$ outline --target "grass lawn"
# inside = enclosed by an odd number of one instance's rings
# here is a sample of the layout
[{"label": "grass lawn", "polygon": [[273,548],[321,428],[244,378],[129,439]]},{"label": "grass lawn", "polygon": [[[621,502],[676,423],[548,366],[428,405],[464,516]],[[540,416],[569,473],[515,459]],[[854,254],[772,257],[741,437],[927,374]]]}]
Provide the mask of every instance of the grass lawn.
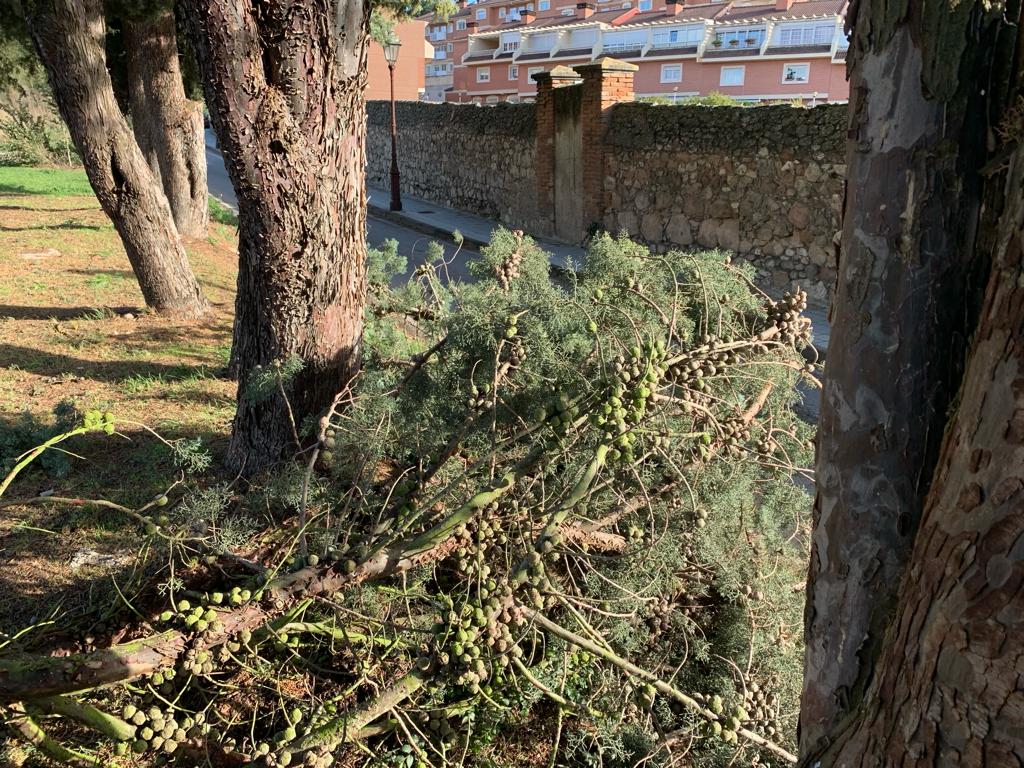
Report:
[{"label": "grass lawn", "polygon": [[93,193],[83,169],[16,167],[0,167],[0,197],[5,198],[12,195],[40,195],[61,197],[66,196],[87,196],[92,197]]},{"label": "grass lawn", "polygon": [[[0,462],[7,464],[54,423],[54,408],[109,409],[120,421],[119,436],[69,440],[62,462],[52,461],[25,474],[5,496],[10,500],[52,490],[57,496],[104,497],[127,505],[152,498],[174,474],[169,452],[137,424],[146,424],[169,437],[200,436],[216,453],[222,450],[234,410],[235,383],[220,376],[229,354],[237,249],[236,228],[213,220],[208,238],[186,243],[191,263],[215,312],[204,321],[193,325],[169,322],[148,313],[120,241],[108,218],[103,214],[81,170],[0,167]],[[121,563],[129,562],[138,535],[113,513],[23,506],[0,510],[0,632],[27,621],[92,600]]]}]

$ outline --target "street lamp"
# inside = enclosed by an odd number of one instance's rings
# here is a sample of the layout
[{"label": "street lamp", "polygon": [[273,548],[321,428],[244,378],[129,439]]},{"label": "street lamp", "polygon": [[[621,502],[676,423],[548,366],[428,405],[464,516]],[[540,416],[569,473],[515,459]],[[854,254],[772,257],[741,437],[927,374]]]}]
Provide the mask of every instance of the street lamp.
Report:
[{"label": "street lamp", "polygon": [[399,186],[399,173],[397,157],[397,134],[396,111],[394,84],[394,72],[401,43],[393,39],[389,42],[383,43],[382,46],[389,70],[390,82],[391,112],[391,192],[390,211],[401,211],[402,207]]}]

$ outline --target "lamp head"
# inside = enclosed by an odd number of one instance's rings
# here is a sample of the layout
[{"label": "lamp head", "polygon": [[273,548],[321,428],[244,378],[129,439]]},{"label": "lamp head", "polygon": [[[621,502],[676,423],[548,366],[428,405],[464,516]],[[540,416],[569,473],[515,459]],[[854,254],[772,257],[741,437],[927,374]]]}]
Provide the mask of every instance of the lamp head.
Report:
[{"label": "lamp head", "polygon": [[398,40],[392,40],[382,44],[385,59],[390,66],[394,66],[396,64],[401,44]]}]

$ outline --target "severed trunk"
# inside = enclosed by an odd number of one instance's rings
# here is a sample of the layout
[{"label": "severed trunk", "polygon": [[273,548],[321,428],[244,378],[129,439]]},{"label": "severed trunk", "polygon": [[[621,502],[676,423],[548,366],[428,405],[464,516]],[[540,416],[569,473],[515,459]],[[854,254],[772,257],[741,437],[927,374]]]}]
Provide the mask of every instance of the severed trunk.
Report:
[{"label": "severed trunk", "polygon": [[239,376],[238,405],[228,453],[228,465],[247,474],[264,470],[299,450],[307,420],[317,416],[359,368],[365,294],[365,110],[363,95],[369,7],[363,2],[265,3],[257,10],[237,13],[229,0],[186,0],[187,19],[203,75],[206,99],[239,203],[239,273],[232,358]]},{"label": "severed trunk", "polygon": [[[864,715],[865,696],[885,663],[879,656],[901,599],[901,579],[921,566],[911,560],[927,498],[944,479],[935,473],[943,437],[949,428],[949,411],[962,388],[967,347],[976,327],[995,246],[990,227],[983,226],[1003,199],[990,182],[998,120],[1014,96],[1017,4],[1007,7],[933,1],[918,5],[865,0],[852,10],[850,137],[844,227],[826,383],[818,439],[818,482],[805,628],[806,660],[800,724],[800,750],[809,765]],[[902,703],[924,720],[933,713],[928,698]],[[909,760],[855,764],[922,764]],[[853,765],[841,760],[822,760],[821,765]],[[894,731],[894,750],[901,740]]]},{"label": "severed trunk", "polygon": [[206,237],[208,225],[208,197],[202,104],[186,98],[179,63],[175,19],[172,12],[166,11],[153,18],[126,19],[124,25],[124,41],[127,63],[128,89],[134,134],[152,172],[162,184],[179,234],[185,237]]},{"label": "severed trunk", "polygon": [[56,102],[68,127],[98,200],[119,233],[147,304],[159,313],[193,319],[209,309],[191,269],[162,190],[151,173],[128,124],[117,105],[106,64],[103,42],[105,24],[100,0],[39,0],[25,3],[27,23],[48,75]]},{"label": "severed trunk", "polygon": [[[960,403],[948,429],[919,530],[899,594],[894,620],[886,637],[870,689],[851,720],[835,734],[833,746],[814,759],[822,766],[1016,766],[1024,764],[1024,433],[1024,150],[1018,147],[1010,164],[1002,221],[993,239],[996,246],[991,275],[962,386]],[[1017,130],[1024,136],[1024,103],[1017,117]]]}]

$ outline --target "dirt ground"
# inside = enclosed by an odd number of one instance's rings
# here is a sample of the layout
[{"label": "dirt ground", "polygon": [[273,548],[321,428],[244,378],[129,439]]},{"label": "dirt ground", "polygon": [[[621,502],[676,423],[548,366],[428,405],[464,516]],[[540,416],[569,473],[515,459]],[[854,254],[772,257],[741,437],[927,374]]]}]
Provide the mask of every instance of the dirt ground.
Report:
[{"label": "dirt ground", "polygon": [[[216,457],[223,448],[234,409],[235,384],[222,376],[230,348],[237,241],[234,227],[212,222],[208,238],[187,243],[191,263],[215,311],[204,321],[192,325],[169,322],[147,312],[118,235],[92,195],[66,194],[67,186],[52,185],[51,194],[18,194],[24,187],[0,184],[0,461],[7,465],[55,425],[54,410],[106,410],[118,420],[118,435],[74,438],[61,446],[67,453],[54,454],[20,478],[5,494],[4,503],[46,492],[134,504],[152,497],[175,478],[169,451],[140,427],[144,424],[169,438],[200,436]],[[85,605],[109,591],[111,581],[132,559],[138,533],[114,512],[85,508],[16,505],[0,507],[0,634]]]}]

